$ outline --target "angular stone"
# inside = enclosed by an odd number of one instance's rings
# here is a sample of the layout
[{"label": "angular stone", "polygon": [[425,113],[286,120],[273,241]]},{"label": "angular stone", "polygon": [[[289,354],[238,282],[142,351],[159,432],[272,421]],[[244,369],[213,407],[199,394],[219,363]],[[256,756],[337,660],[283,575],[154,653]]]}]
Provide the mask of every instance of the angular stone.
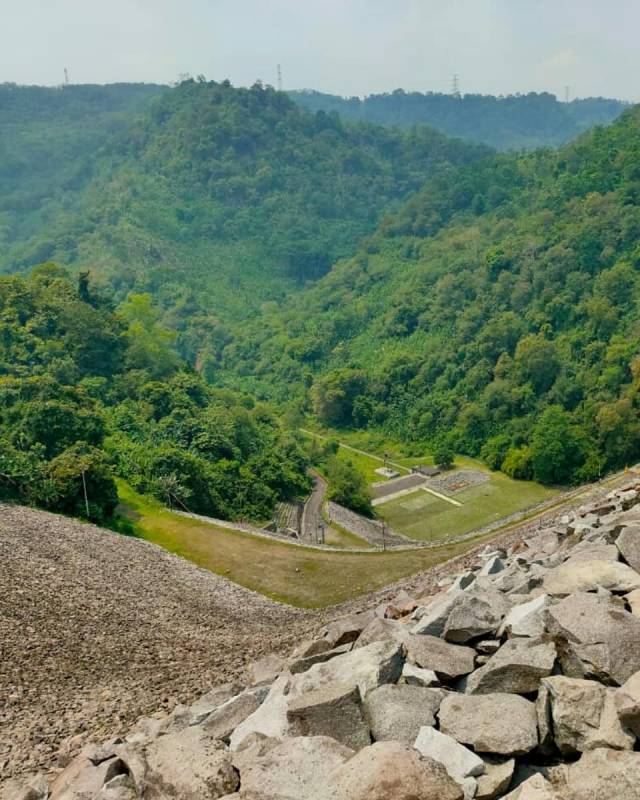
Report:
[{"label": "angular stone", "polygon": [[431,670],[421,668],[407,662],[405,662],[400,680],[401,683],[426,687],[438,685],[439,680],[435,672]]},{"label": "angular stone", "polygon": [[181,731],[160,737],[151,743],[146,749],[145,755],[149,768],[145,793],[145,798],[176,798],[176,800],[219,798],[236,790],[239,784],[238,776],[231,763],[231,755],[226,745],[209,735],[198,726],[193,726]]},{"label": "angular stone", "polygon": [[329,644],[331,649],[350,642],[354,642],[371,621],[375,618],[374,612],[370,610],[363,612],[349,615],[328,624],[323,630],[322,635],[325,641]]},{"label": "angular stone", "polygon": [[616,540],[616,546],[626,563],[637,572],[640,568],[640,526],[626,526],[621,532]]},{"label": "angular stone", "polygon": [[76,758],[60,773],[56,777],[50,786],[50,794],[51,800],[83,800],[84,797],[97,795],[105,784],[118,775],[126,773],[126,767],[119,758],[111,758],[95,766],[88,758],[81,755]]},{"label": "angular stone", "polygon": [[640,672],[636,672],[618,689],[615,692],[615,705],[618,716],[623,726],[634,732],[635,736],[640,736]]},{"label": "angular stone", "polygon": [[391,620],[376,620],[365,630],[355,646],[357,650],[364,643],[386,640],[394,641],[404,646],[408,661],[417,665],[422,668],[431,670],[443,677],[449,679],[455,678],[473,671],[475,663],[475,651],[471,648],[450,644],[437,637],[424,634],[413,634],[408,631],[405,625]]},{"label": "angular stone", "polygon": [[562,800],[615,800],[640,800],[640,753],[600,748],[583,754],[578,762],[572,764],[568,767],[566,792]]},{"label": "angular stone", "polygon": [[514,773],[515,765],[515,760],[513,759],[502,761],[495,760],[489,761],[485,758],[485,774],[481,775],[477,778],[477,788],[475,800],[493,800],[506,792],[511,782]]},{"label": "angular stone", "polygon": [[464,788],[466,779],[476,777],[485,773],[485,765],[482,759],[470,750],[457,742],[452,738],[431,727],[423,727],[414,742],[414,748],[424,756],[428,757],[443,765],[450,776]]},{"label": "angular stone", "polygon": [[619,553],[616,545],[604,544],[600,544],[584,543],[574,548],[570,553],[567,563],[575,564],[579,562],[598,561],[610,561],[617,562],[619,559]]},{"label": "angular stone", "polygon": [[510,607],[509,602],[498,590],[474,587],[472,591],[467,592],[451,611],[447,620],[444,631],[444,638],[450,642],[462,644],[474,638],[496,632]]},{"label": "angular stone", "polygon": [[457,604],[463,596],[461,592],[446,592],[435,596],[430,602],[423,607],[419,607],[414,613],[414,618],[418,620],[411,630],[413,634],[428,635],[438,637],[442,635],[448,618],[452,610]]},{"label": "angular stone", "polygon": [[549,633],[566,642],[565,652],[561,656],[564,674],[573,677],[596,678],[610,684],[620,685],[640,669],[640,619],[621,608],[618,604],[607,598],[599,597],[593,594],[582,593],[569,596],[547,610],[547,625]]},{"label": "angular stone", "polygon": [[635,617],[640,617],[640,589],[634,590],[624,596],[624,600],[628,603],[630,611]]},{"label": "angular stone", "polygon": [[539,742],[538,749],[542,754],[549,755],[553,750],[554,746],[551,713],[551,702],[549,689],[541,683],[535,703],[538,726]]},{"label": "angular stone", "polygon": [[289,671],[293,674],[297,674],[307,670],[316,663],[323,663],[330,660],[334,657],[350,651],[352,647],[351,642],[333,649],[317,653],[301,658],[292,659],[289,663]]},{"label": "angular stone", "polygon": [[272,683],[286,667],[285,659],[275,654],[271,654],[249,665],[245,669],[245,674],[247,683],[252,686],[262,683]]},{"label": "angular stone", "polygon": [[378,687],[367,694],[364,703],[365,715],[371,729],[374,741],[393,740],[412,744],[422,727],[435,725],[435,717],[444,696],[444,691],[417,686],[388,684]]},{"label": "angular stone", "polygon": [[542,584],[545,592],[554,596],[564,596],[579,592],[592,591],[600,586],[611,591],[620,592],[628,592],[640,587],[640,575],[628,566],[620,562],[595,560],[584,562],[575,562],[569,561],[547,573]]},{"label": "angular stone", "polygon": [[258,709],[268,693],[266,686],[262,692],[256,691],[243,693],[229,700],[210,713],[201,724],[204,730],[214,738],[227,741],[234,730],[246,719]]},{"label": "angular stone", "polygon": [[409,595],[406,591],[403,590],[397,594],[390,603],[386,606],[384,616],[391,619],[398,619],[413,612],[417,607],[417,601]]},{"label": "angular stone", "polygon": [[533,599],[515,606],[509,610],[499,630],[499,635],[507,634],[514,636],[534,637],[542,635],[545,631],[545,610],[550,606],[551,601],[548,595],[543,594]]},{"label": "angular stone", "polygon": [[241,723],[234,730],[230,737],[230,747],[235,750],[246,737],[253,733],[259,733],[265,736],[278,738],[287,736],[289,732],[289,724],[287,718],[287,713],[290,691],[293,678],[283,673],[272,685],[266,698],[260,706]]},{"label": "angular stone", "polygon": [[538,743],[537,718],[534,704],[519,696],[510,694],[497,693],[485,695],[466,695],[452,694],[445,697],[439,710],[440,730],[461,743],[472,746],[478,752],[505,755],[521,755],[534,749]]},{"label": "angular stone", "polygon": [[376,743],[362,750],[343,765],[330,773],[326,784],[313,795],[314,800],[463,800],[463,792],[459,786],[437,762],[422,756],[413,748],[403,744],[389,741]]},{"label": "angular stone", "polygon": [[294,737],[283,739],[272,739],[255,734],[247,738],[233,756],[233,766],[240,772],[241,792],[236,796],[242,800],[310,800],[325,782],[328,773],[344,764],[354,755],[354,751],[330,738],[324,737]]},{"label": "angular stone", "polygon": [[503,797],[503,800],[561,800],[554,790],[552,784],[548,781],[540,774],[536,774],[521,784],[513,791]]},{"label": "angular stone", "polygon": [[504,644],[489,660],[487,664],[468,676],[466,690],[467,694],[488,694],[496,692],[527,694],[537,691],[541,679],[551,674],[556,658],[556,649],[553,642],[538,638],[536,639],[513,639]]},{"label": "angular stone", "polygon": [[543,680],[544,687],[549,691],[552,721],[555,743],[562,753],[568,755],[601,747],[610,747],[616,749],[632,749],[636,738],[623,729],[617,717],[614,702],[615,691],[595,682],[558,676],[554,676]]},{"label": "angular stone", "polygon": [[47,780],[41,773],[22,780],[16,779],[8,779],[0,784],[0,796],[5,800],[47,800],[49,793]]},{"label": "angular stone", "polygon": [[305,692],[314,690],[331,683],[341,683],[359,687],[362,699],[372,689],[384,683],[395,683],[400,677],[404,663],[403,645],[393,641],[378,641],[371,644],[336,657],[325,663],[317,664],[292,679],[291,696],[299,696]]},{"label": "angular stone", "polygon": [[478,574],[483,577],[496,574],[504,570],[505,565],[502,559],[498,556],[493,556],[486,561],[480,570]]},{"label": "angular stone", "polygon": [[287,719],[290,724],[291,736],[322,736],[329,737],[357,751],[371,743],[369,727],[364,717],[359,688],[352,684],[338,684],[325,685],[318,689],[303,694],[291,700],[287,712]]}]

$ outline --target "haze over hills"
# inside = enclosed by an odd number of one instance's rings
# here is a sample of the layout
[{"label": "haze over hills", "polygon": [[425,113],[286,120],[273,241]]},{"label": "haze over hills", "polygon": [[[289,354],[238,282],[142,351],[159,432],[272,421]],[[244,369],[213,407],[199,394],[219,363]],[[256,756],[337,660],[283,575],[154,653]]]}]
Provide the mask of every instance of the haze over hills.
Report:
[{"label": "haze over hills", "polygon": [[[6,153],[0,168],[13,179],[3,199],[5,227],[0,253],[0,269],[11,272],[49,259],[65,265],[89,266],[105,280],[110,279],[122,298],[131,287],[149,289],[173,305],[191,302],[186,290],[191,286],[209,311],[238,315],[302,282],[322,276],[336,259],[352,253],[360,238],[374,230],[384,212],[416,189],[440,169],[487,155],[488,148],[451,139],[425,126],[408,132],[341,120],[336,115],[313,114],[297,107],[285,94],[257,85],[249,89],[235,89],[228,83],[185,81],[174,89],[109,87],[86,89],[101,110],[102,142],[87,137],[77,128],[78,144],[60,136],[40,159],[53,162],[49,175],[29,170],[28,145],[33,138],[46,138],[51,115],[55,134],[62,118],[71,129],[83,112],[81,87],[43,90],[52,114],[28,102],[35,90],[8,87],[4,91],[16,107],[15,95],[24,90],[23,123],[6,121],[21,157]],[[108,126],[114,96],[128,115],[128,126]],[[132,116],[130,94],[145,95]],[[77,104],[65,102],[67,94],[81,96]],[[161,94],[148,107],[145,97],[155,92]],[[26,198],[23,178],[26,171],[30,188]],[[52,180],[59,188],[50,192]]]},{"label": "haze over hills", "polygon": [[500,150],[532,149],[537,147],[562,145],[590,127],[611,122],[629,105],[624,101],[606,98],[575,99],[568,103],[560,103],[554,94],[546,93],[534,93],[496,97],[491,95],[406,92],[400,88],[391,93],[373,94],[363,97],[344,97],[311,90],[299,90],[287,92],[297,104],[312,111],[337,112],[345,118],[405,127],[420,123],[430,125],[444,133],[471,141],[487,144]]},{"label": "haze over hills", "polygon": [[499,155],[459,169],[455,175],[432,179],[396,213],[388,217],[353,258],[340,262],[319,283],[274,312],[267,313],[235,335],[219,357],[232,384],[241,376],[246,388],[283,400],[296,392],[301,408],[312,408],[322,421],[332,426],[381,427],[395,435],[418,441],[445,441],[454,451],[477,455],[515,477],[530,477],[551,483],[592,478],[613,467],[632,462],[640,456],[638,284],[640,219],[640,109],[632,108],[608,128],[597,128],[556,152],[547,150],[523,155]]}]

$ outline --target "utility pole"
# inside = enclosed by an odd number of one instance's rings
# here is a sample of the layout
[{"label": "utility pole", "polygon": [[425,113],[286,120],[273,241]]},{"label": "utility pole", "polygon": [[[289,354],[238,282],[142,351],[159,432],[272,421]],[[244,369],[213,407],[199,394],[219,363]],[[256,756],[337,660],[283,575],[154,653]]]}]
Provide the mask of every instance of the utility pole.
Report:
[{"label": "utility pole", "polygon": [[283,91],[283,86],[282,73],[281,66],[279,63],[277,66],[277,88],[279,92]]},{"label": "utility pole", "polygon": [[383,551],[386,551],[386,524],[383,520],[382,525],[382,547]]},{"label": "utility pole", "polygon": [[86,482],[85,471],[83,468],[82,473],[82,479],[84,496],[85,504],[87,519],[91,518],[90,517],[89,503],[88,498]]},{"label": "utility pole", "polygon": [[565,103],[567,103],[567,105],[570,101],[570,86],[566,85],[568,86],[565,86]]},{"label": "utility pole", "polygon": [[69,75],[68,70],[65,66],[64,71],[64,85],[69,85]]}]

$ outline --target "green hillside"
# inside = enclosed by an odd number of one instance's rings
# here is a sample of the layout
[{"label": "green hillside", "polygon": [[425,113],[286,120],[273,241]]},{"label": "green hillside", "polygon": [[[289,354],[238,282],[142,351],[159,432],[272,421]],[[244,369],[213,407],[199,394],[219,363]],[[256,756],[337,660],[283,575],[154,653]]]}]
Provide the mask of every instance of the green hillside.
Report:
[{"label": "green hillside", "polygon": [[336,115],[312,114],[297,107],[286,95],[258,84],[249,89],[236,89],[229,84],[189,80],[155,98],[148,110],[80,163],[68,164],[70,179],[49,196],[46,180],[40,188],[48,199],[22,219],[14,192],[4,199],[10,218],[0,250],[0,269],[8,273],[47,260],[75,267],[89,267],[103,282],[110,281],[120,299],[133,289],[149,290],[166,308],[178,309],[172,323],[196,316],[207,318],[208,330],[216,326],[212,314],[229,318],[245,315],[264,301],[281,298],[284,292],[326,273],[335,260],[352,253],[361,237],[373,231],[386,210],[409,195],[440,170],[481,158],[489,149],[453,140],[425,127],[405,132],[367,124],[343,123]]},{"label": "green hillside", "polygon": [[619,100],[604,98],[577,99],[567,103],[559,103],[555,95],[544,93],[517,94],[500,97],[472,94],[458,95],[435,93],[406,92],[398,89],[391,93],[373,94],[363,98],[353,97],[348,98],[310,90],[288,92],[290,97],[301,106],[311,111],[338,112],[343,118],[405,127],[417,124],[427,124],[448,135],[486,144],[501,150],[533,149],[537,147],[562,145],[587,129],[599,124],[609,123],[623,111],[627,104]]},{"label": "green hillside", "polygon": [[432,180],[382,225],[353,258],[338,263],[317,285],[243,329],[218,355],[226,370],[218,378],[285,402],[296,398],[300,411],[312,411],[328,426],[379,427],[399,437],[478,456],[512,476],[552,483],[588,479],[640,457],[639,386],[640,376],[638,306],[640,255],[640,109],[633,108],[608,128],[597,128],[561,150],[499,156],[459,169],[456,174]]}]

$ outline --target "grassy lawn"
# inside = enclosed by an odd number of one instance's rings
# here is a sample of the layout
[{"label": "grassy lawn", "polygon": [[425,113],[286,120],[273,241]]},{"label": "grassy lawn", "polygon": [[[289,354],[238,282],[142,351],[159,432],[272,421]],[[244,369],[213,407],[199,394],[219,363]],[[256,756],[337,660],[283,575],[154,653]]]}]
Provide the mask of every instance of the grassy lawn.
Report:
[{"label": "grassy lawn", "polygon": [[139,495],[121,481],[119,487],[122,513],[131,521],[136,536],[154,543],[211,571],[276,600],[300,607],[312,608],[329,606],[371,591],[448,559],[476,544],[479,540],[429,550],[359,553],[321,551],[221,528],[172,513],[153,500]]},{"label": "grassy lawn", "polygon": [[422,490],[417,491],[376,507],[377,514],[388,522],[390,526],[410,537],[421,540],[430,540],[459,535],[484,526],[558,495],[558,490],[525,481],[515,481],[500,473],[491,473],[490,481],[452,495],[463,506],[457,507]]}]

